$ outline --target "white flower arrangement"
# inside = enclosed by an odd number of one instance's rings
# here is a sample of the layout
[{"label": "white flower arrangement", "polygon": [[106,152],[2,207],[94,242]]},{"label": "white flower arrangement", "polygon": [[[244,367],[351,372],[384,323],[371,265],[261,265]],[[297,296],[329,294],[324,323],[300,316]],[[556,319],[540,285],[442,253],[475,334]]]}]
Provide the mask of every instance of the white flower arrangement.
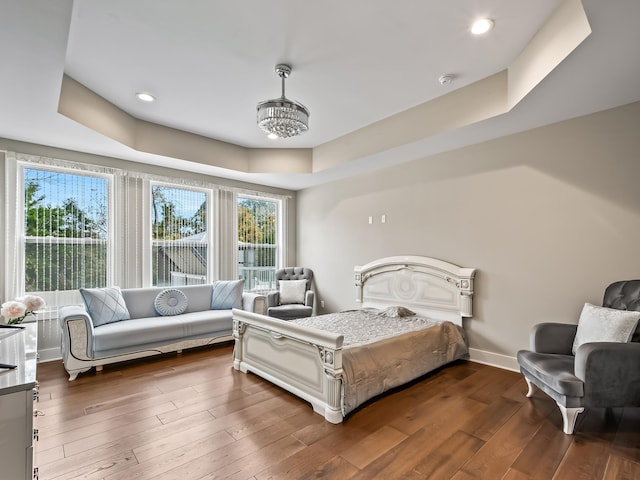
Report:
[{"label": "white flower arrangement", "polygon": [[36,310],[40,310],[46,306],[45,302],[41,297],[34,295],[27,295],[27,296],[19,298],[13,301],[4,302],[1,306],[0,315],[6,319],[8,324],[20,324],[27,316],[36,314]]}]

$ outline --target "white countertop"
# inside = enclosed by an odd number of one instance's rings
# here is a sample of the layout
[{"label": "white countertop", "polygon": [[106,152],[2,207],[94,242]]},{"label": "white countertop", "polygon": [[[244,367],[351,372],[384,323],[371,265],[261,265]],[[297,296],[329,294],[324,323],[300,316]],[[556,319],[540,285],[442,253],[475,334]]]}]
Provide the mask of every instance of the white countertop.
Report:
[{"label": "white countertop", "polygon": [[35,385],[36,379],[37,353],[37,322],[26,322],[21,324],[25,329],[0,328],[0,363],[15,365],[18,367],[12,370],[0,369],[0,395],[22,390],[32,389]]}]

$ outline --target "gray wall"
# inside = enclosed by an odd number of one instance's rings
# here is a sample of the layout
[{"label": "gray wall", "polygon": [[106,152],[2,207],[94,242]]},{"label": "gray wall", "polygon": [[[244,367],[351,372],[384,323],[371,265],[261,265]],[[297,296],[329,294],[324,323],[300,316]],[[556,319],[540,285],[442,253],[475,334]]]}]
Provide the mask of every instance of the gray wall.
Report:
[{"label": "gray wall", "polygon": [[[319,299],[325,301],[325,313],[354,307],[353,267],[381,257],[395,255],[427,255],[477,269],[474,317],[466,322],[473,359],[515,368],[513,357],[518,349],[527,347],[530,328],[539,321],[560,321],[576,323],[584,301],[600,304],[604,288],[612,281],[640,277],[640,187],[640,102],[614,109],[453,151],[350,179],[304,190],[298,193],[298,263],[313,268]],[[368,224],[368,216],[374,217],[373,225]],[[387,223],[380,223],[384,213]]]}]

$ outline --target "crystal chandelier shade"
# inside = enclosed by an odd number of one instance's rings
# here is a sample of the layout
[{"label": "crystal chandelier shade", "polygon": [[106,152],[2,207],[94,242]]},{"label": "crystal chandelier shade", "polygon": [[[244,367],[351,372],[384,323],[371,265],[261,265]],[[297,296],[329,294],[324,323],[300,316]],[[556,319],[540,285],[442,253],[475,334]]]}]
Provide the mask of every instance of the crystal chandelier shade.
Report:
[{"label": "crystal chandelier shade", "polygon": [[274,99],[261,102],[257,105],[257,124],[264,132],[274,135],[280,138],[287,138],[296,136],[305,133],[308,129],[309,111],[304,105],[286,98],[285,95],[285,80],[291,72],[291,67],[283,64],[278,64],[275,69],[277,74],[281,77],[282,85],[282,95],[279,99]]}]

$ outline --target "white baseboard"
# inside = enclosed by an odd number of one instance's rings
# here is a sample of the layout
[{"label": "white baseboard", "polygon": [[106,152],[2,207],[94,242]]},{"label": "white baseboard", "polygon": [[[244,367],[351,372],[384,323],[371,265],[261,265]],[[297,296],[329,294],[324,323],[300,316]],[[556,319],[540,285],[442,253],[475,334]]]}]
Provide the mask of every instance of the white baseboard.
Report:
[{"label": "white baseboard", "polygon": [[60,349],[59,347],[50,348],[38,350],[38,362],[46,362],[60,360],[62,359]]},{"label": "white baseboard", "polygon": [[[508,370],[519,372],[519,367],[516,358],[509,356],[472,348],[469,349],[470,357],[470,361]],[[45,362],[61,360],[62,359],[60,349],[56,347],[53,348],[38,350],[39,358],[39,362]]]},{"label": "white baseboard", "polygon": [[472,348],[469,349],[470,357],[470,361],[508,370],[520,372],[516,357],[509,356]]}]

